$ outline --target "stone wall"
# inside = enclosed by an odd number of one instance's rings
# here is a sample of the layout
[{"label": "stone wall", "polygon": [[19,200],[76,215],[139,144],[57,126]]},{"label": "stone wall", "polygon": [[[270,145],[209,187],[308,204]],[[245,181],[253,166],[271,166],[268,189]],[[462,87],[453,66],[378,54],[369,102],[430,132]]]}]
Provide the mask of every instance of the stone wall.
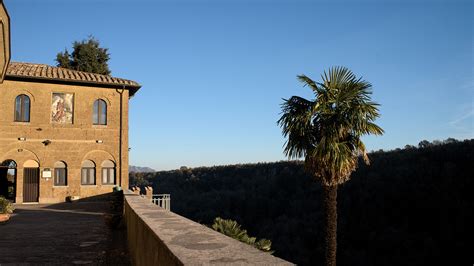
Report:
[{"label": "stone wall", "polygon": [[[40,165],[40,172],[46,168],[53,170],[55,161],[64,161],[67,165],[67,186],[54,186],[53,178],[48,179],[40,178],[39,203],[63,202],[67,196],[78,196],[84,198],[113,191],[114,185],[103,185],[101,175],[101,163],[105,160],[112,160],[116,166],[116,184],[128,189],[128,90],[123,92],[122,166],[119,165],[120,105],[120,94],[113,88],[105,88],[89,86],[28,82],[5,80],[0,86],[0,163],[6,160],[14,160],[17,164],[16,195],[16,202],[21,203],[23,199],[23,164],[28,160],[35,160]],[[72,124],[52,124],[51,119],[52,92],[74,93],[74,120]],[[14,122],[14,107],[15,99],[20,93],[28,96],[31,102],[30,115],[30,122]],[[105,100],[107,104],[107,125],[93,125],[92,120],[93,102],[99,98]],[[94,161],[96,165],[96,185],[81,185],[81,164],[86,159]],[[46,140],[51,141],[49,145],[42,144]],[[119,171],[121,171],[122,180],[119,179]],[[21,142],[19,138],[26,138]],[[96,143],[99,139],[103,143]]]},{"label": "stone wall", "polygon": [[288,262],[233,239],[195,222],[161,208],[151,203],[149,199],[129,192],[125,192],[124,209],[124,216],[127,226],[128,245],[133,265],[207,265],[211,264],[230,265],[293,265]]}]

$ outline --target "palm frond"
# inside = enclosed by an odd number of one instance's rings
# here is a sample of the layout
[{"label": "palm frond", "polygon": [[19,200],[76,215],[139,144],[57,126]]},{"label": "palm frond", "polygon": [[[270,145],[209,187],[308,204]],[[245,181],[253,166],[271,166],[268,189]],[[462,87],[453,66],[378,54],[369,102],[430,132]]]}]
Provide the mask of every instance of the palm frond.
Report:
[{"label": "palm frond", "polygon": [[298,96],[294,96],[287,100],[283,99],[285,101],[282,105],[282,116],[277,122],[282,128],[283,135],[288,138],[285,144],[285,148],[284,150],[286,155],[291,158],[299,158],[305,155],[309,145],[311,145],[312,119],[312,112],[314,103]]},{"label": "palm frond", "polygon": [[310,171],[326,185],[337,185],[347,181],[357,166],[358,157],[362,156],[365,162],[369,163],[364,144],[359,137],[371,134],[380,136],[384,133],[383,129],[373,122],[380,116],[377,103],[371,101],[372,86],[369,82],[356,77],[354,73],[345,67],[333,67],[321,75],[322,82],[316,82],[304,75],[299,75],[298,78],[305,86],[309,86],[315,93],[315,99],[311,101],[300,97],[294,96],[282,103],[282,115],[278,122],[282,129],[282,133],[287,139],[284,150],[285,154],[291,158],[295,158],[305,156],[305,168]]},{"label": "palm frond", "polygon": [[300,82],[304,84],[303,86],[309,86],[317,95],[323,93],[324,93],[324,91],[323,89],[319,87],[318,83],[314,81],[305,75],[298,75],[297,78]]}]

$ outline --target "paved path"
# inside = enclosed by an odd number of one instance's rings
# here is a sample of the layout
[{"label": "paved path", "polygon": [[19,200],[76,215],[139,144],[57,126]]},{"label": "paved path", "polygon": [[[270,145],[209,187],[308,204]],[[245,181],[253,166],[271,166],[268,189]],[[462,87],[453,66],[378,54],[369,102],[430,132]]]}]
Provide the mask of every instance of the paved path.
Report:
[{"label": "paved path", "polygon": [[65,203],[49,205],[16,205],[16,210],[9,222],[0,226],[0,265],[16,264],[51,265],[76,265],[87,264],[100,265],[105,263],[112,236],[111,230],[105,225],[104,214],[110,209],[107,202],[78,202],[76,203]]}]

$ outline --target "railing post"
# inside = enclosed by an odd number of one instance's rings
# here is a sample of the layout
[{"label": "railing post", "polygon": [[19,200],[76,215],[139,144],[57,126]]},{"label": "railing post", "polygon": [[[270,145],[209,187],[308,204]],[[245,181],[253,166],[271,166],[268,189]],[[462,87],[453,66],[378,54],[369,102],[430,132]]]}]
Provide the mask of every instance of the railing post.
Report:
[{"label": "railing post", "polygon": [[153,188],[150,186],[146,186],[145,189],[145,193],[146,199],[147,197],[150,201],[151,203],[153,200]]},{"label": "railing post", "polygon": [[140,195],[140,188],[136,186],[135,186],[131,188],[131,190],[134,194],[139,195]]},{"label": "railing post", "polygon": [[170,203],[171,197],[170,199],[170,194],[155,194],[154,196],[153,194],[152,202],[157,205],[166,210],[170,211]]}]

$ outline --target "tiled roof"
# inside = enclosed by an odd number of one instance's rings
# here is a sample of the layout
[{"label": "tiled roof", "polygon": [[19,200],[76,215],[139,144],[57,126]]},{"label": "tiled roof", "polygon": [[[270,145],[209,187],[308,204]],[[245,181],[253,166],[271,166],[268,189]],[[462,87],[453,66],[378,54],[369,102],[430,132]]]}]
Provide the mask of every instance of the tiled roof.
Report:
[{"label": "tiled roof", "polygon": [[10,62],[6,74],[6,79],[13,78],[29,79],[42,80],[46,80],[69,83],[79,83],[91,85],[101,85],[124,86],[128,89],[132,90],[131,94],[133,94],[142,86],[134,81],[125,79],[117,78],[106,75],[92,73],[73,70],[59,67],[55,67],[43,64],[39,64],[18,62]]}]

